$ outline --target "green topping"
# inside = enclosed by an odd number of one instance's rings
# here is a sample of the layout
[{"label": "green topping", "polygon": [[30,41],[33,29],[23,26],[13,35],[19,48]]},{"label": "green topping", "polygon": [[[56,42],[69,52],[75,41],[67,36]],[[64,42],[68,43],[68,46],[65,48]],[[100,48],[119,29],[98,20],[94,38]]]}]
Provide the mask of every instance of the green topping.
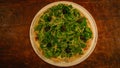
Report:
[{"label": "green topping", "polygon": [[67,57],[71,57],[78,54],[81,55],[84,53],[83,49],[87,46],[86,43],[87,41],[92,38],[92,32],[90,28],[89,26],[88,28],[87,19],[79,14],[81,13],[76,9],[72,7],[72,5],[63,4],[59,4],[57,5],[56,5],[50,8],[42,14],[39,20],[38,24],[34,29],[37,34],[37,37],[36,37],[39,42],[40,46],[40,47],[43,51],[44,56],[48,58],[56,57],[60,57],[62,58]]},{"label": "green topping", "polygon": [[50,30],[50,26],[46,26],[45,29],[46,32]]}]

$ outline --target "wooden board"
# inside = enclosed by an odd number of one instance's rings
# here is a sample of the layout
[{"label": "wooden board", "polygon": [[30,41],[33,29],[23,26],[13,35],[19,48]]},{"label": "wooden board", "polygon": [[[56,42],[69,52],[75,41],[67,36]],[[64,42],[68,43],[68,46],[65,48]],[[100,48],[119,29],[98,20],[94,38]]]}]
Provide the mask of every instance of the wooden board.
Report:
[{"label": "wooden board", "polygon": [[[35,14],[43,7],[48,4],[58,0],[0,0],[0,68],[46,68],[50,67],[51,68],[55,68],[55,66],[53,66],[45,62],[38,57],[34,51],[31,45],[29,35],[29,30],[31,22]],[[75,66],[71,67],[72,68],[120,68],[120,0],[68,0],[79,4],[86,8],[93,16],[95,18],[98,29],[98,35],[99,33],[98,41],[96,47],[94,51],[90,56],[90,57],[83,62]]]}]

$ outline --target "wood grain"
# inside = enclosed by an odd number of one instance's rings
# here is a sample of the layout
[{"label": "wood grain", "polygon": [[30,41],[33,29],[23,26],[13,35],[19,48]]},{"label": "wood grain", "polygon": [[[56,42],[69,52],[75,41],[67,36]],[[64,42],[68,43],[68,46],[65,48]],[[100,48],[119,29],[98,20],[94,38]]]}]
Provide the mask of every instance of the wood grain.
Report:
[{"label": "wood grain", "polygon": [[[49,64],[40,59],[33,50],[33,49],[30,42],[29,35],[29,30],[31,22],[35,14],[43,7],[48,4],[58,0],[0,0],[0,68],[56,68],[56,67]],[[93,16],[95,18],[98,29],[98,35],[99,33],[98,41],[96,47],[94,51],[90,56],[90,57],[83,62],[75,66],[71,67],[72,68],[120,68],[120,0],[68,0],[79,4],[86,8]]]}]

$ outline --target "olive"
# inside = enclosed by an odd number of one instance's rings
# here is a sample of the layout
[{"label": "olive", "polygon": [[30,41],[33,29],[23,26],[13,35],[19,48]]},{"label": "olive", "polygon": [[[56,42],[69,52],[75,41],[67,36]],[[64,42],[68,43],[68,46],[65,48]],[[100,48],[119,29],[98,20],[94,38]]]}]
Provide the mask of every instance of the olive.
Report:
[{"label": "olive", "polygon": [[85,37],[81,35],[80,38],[82,40],[85,42],[86,42],[86,38]]},{"label": "olive", "polygon": [[75,22],[82,23],[82,19],[79,19]]},{"label": "olive", "polygon": [[52,45],[53,44],[49,43],[47,45],[48,48],[52,47]]},{"label": "olive", "polygon": [[63,14],[67,14],[67,10],[65,8],[62,10]]},{"label": "olive", "polygon": [[50,22],[52,18],[51,17],[47,17],[47,21]]},{"label": "olive", "polygon": [[46,26],[45,29],[46,32],[50,30],[50,26]]},{"label": "olive", "polygon": [[71,52],[71,48],[70,50],[69,45],[65,50],[66,53],[70,53]]},{"label": "olive", "polygon": [[62,25],[60,30],[63,32],[64,31],[66,31],[66,27],[63,25]]}]

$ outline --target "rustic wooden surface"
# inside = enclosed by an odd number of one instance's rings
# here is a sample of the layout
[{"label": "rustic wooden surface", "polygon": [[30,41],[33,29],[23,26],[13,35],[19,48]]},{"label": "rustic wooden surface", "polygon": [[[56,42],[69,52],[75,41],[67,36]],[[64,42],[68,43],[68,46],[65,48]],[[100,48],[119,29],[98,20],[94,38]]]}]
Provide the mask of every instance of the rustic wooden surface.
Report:
[{"label": "rustic wooden surface", "polygon": [[[56,67],[51,65],[47,63],[46,63],[37,56],[32,47],[30,41],[29,34],[29,30],[31,22],[35,14],[43,7],[48,4],[58,0],[0,0],[0,68],[54,68]],[[69,0],[81,5],[87,9],[93,16],[95,18],[98,29],[99,36],[98,39],[97,45],[94,51],[90,56],[90,57],[83,62],[75,66],[74,66],[70,68],[120,68],[120,0]]]}]

